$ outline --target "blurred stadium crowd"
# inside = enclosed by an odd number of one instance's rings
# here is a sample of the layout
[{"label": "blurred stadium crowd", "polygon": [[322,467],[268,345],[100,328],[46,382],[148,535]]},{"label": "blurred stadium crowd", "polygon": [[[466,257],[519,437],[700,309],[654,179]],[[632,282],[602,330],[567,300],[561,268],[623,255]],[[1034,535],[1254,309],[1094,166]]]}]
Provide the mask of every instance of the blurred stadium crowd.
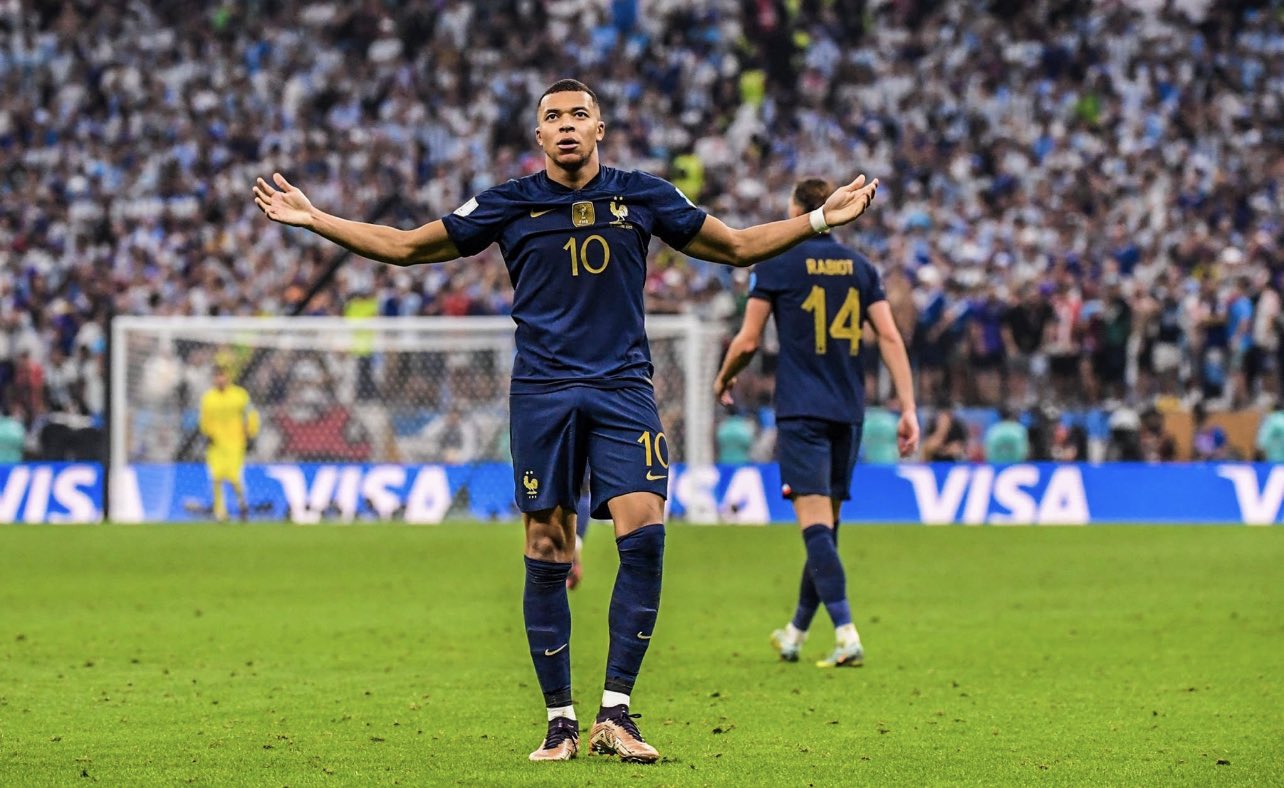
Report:
[{"label": "blurred stadium crowd", "polygon": [[[300,301],[336,251],[307,233],[267,227],[248,196],[253,177],[280,169],[326,210],[407,226],[441,216],[493,183],[538,171],[543,162],[532,143],[532,104],[550,80],[571,74],[595,86],[608,123],[603,162],[662,174],[730,224],[741,226],[781,217],[797,176],[874,174],[883,180],[877,208],[845,237],[884,269],[889,300],[912,351],[924,406],[988,423],[1011,407],[1037,435],[1030,454],[1057,458],[1055,435],[1081,427],[1109,445],[1110,423],[1154,423],[1150,410],[1273,408],[1284,369],[1281,306],[1284,187],[1284,11],[1266,2],[823,0],[436,0],[325,2],[258,0],[191,5],[177,0],[25,2],[0,1],[0,324],[0,449],[53,458],[90,450],[103,409],[105,326],[108,314],[203,315],[305,314],[466,315],[507,313],[512,292],[496,248],[457,263],[402,271],[355,259],[304,308]],[[646,288],[653,312],[695,311],[734,330],[747,286],[744,276],[656,246]],[[739,391],[746,412],[727,416],[726,446],[769,446],[771,352]],[[977,456],[984,434],[973,429],[961,456]]]}]

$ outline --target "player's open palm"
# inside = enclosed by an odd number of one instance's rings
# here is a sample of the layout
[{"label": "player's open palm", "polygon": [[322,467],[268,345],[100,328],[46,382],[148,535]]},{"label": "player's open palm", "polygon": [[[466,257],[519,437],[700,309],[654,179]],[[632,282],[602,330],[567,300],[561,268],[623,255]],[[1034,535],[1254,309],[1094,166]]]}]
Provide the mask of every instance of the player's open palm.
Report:
[{"label": "player's open palm", "polygon": [[917,416],[910,412],[902,412],[898,425],[897,433],[898,439],[898,446],[901,457],[908,458],[916,452],[919,444],[920,432]]},{"label": "player's open palm", "polygon": [[826,201],[823,208],[825,222],[831,227],[841,226],[853,221],[863,213],[873,201],[879,182],[877,178],[866,183],[865,175],[860,175],[850,183],[835,190]]},{"label": "player's open palm", "polygon": [[257,206],[272,220],[290,225],[299,226],[306,225],[311,219],[313,207],[309,200],[303,192],[289,183],[280,173],[274,173],[273,180],[278,188],[274,188],[262,178],[257,179],[253,189]]}]

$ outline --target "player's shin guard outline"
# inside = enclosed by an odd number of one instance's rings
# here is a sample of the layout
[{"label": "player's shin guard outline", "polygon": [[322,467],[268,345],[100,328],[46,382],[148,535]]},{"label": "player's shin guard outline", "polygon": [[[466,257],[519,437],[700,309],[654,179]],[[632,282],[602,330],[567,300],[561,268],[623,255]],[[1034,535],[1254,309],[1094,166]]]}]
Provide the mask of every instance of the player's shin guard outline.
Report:
[{"label": "player's shin guard outline", "polygon": [[849,603],[846,598],[845,573],[836,546],[836,540],[831,534],[833,528],[824,524],[815,524],[802,531],[808,557],[807,561],[817,591],[828,612],[835,627],[843,626],[852,623]]},{"label": "player's shin guard outline", "polygon": [[[795,613],[791,622],[796,629],[802,632],[807,632],[821,603],[821,599],[812,576],[810,563],[805,560],[801,575],[798,601]],[[831,535],[836,545],[838,528],[837,523],[831,531]]]},{"label": "player's shin guard outline", "polygon": [[802,570],[797,607],[791,622],[796,629],[802,632],[808,631],[821,602],[812,577],[810,565],[805,561]]},{"label": "player's shin guard outline", "polygon": [[609,611],[610,644],[608,654],[605,688],[613,692],[631,693],[652,635],[657,618],[661,591],[665,532],[663,523],[644,526],[616,540],[620,563]]},{"label": "player's shin guard outline", "polygon": [[571,616],[565,581],[571,567],[570,563],[551,562],[525,557],[526,574],[523,609],[528,642],[537,677],[548,707],[568,706],[571,702],[570,659],[569,646],[571,627]]}]

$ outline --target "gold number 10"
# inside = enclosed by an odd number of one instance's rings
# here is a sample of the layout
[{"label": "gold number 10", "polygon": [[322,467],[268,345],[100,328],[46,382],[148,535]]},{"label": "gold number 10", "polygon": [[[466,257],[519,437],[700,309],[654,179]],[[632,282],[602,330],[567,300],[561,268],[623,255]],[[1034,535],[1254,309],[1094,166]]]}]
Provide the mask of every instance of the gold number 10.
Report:
[{"label": "gold number 10", "polygon": [[664,469],[669,467],[667,457],[668,452],[666,435],[662,432],[656,433],[653,440],[651,431],[644,431],[636,442],[642,444],[645,450],[645,465],[651,468],[656,460]]},{"label": "gold number 10", "polygon": [[[577,245],[577,238],[571,237],[563,248],[569,251],[571,259],[572,276],[579,276],[579,270],[582,262],[584,270],[591,274],[601,274],[610,262],[610,248],[607,242],[602,236],[595,234],[589,236]],[[588,253],[590,245],[594,243],[599,244],[602,251],[602,259],[600,265],[596,267],[590,262]]]}]

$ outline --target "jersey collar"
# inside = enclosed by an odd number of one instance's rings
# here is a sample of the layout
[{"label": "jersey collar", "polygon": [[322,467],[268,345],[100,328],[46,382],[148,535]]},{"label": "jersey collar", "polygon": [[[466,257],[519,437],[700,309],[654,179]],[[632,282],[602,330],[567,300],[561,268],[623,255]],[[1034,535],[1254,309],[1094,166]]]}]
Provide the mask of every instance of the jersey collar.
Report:
[{"label": "jersey collar", "polygon": [[560,194],[573,194],[588,191],[595,187],[602,181],[604,174],[608,168],[600,165],[598,173],[588,182],[579,189],[571,189],[562,184],[552,180],[548,175],[547,170],[543,170],[539,173],[546,188]]}]

